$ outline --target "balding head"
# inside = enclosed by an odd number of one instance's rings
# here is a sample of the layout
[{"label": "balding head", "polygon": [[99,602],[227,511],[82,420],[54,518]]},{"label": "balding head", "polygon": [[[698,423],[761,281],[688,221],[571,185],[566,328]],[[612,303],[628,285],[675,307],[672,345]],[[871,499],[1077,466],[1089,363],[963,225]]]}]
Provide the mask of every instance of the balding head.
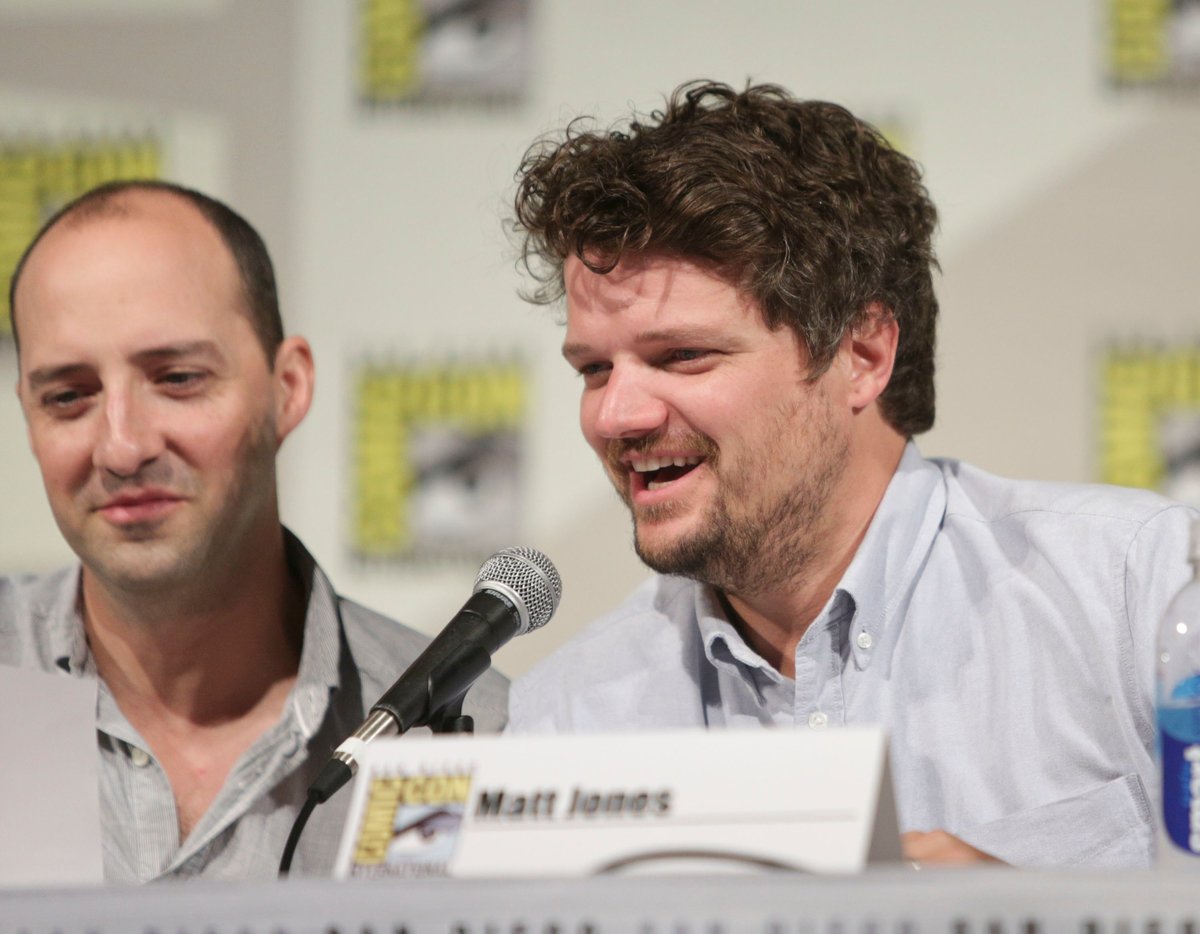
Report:
[{"label": "balding head", "polygon": [[83,225],[98,219],[133,214],[163,199],[182,201],[196,210],[218,234],[236,264],[242,289],[243,308],[270,363],[284,337],[273,268],[265,243],[255,229],[239,214],[223,203],[194,190],[167,182],[138,180],[110,182],[92,189],[62,208],[43,225],[16,265],[9,287],[9,308],[11,329],[19,351],[18,306],[18,289],[23,272],[40,243],[57,227]]}]

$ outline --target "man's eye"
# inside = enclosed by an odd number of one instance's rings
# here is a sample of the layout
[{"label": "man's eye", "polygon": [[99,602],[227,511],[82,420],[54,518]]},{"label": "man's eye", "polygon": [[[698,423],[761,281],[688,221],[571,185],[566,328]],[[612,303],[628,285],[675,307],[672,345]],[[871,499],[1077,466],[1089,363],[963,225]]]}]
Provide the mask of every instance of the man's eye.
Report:
[{"label": "man's eye", "polygon": [[205,374],[199,371],[170,371],[159,377],[159,382],[173,388],[190,388],[196,386],[203,381]]},{"label": "man's eye", "polygon": [[584,364],[578,367],[577,372],[583,377],[585,381],[590,383],[603,378],[610,368],[609,364],[600,362]]},{"label": "man's eye", "polygon": [[43,404],[52,408],[59,408],[68,406],[80,400],[82,397],[79,392],[72,390],[63,390],[46,394],[43,398]]},{"label": "man's eye", "polygon": [[54,416],[68,416],[77,414],[82,411],[87,401],[88,394],[82,390],[72,389],[61,389],[47,392],[41,396],[41,407]]},{"label": "man's eye", "polygon": [[682,348],[671,351],[667,358],[667,363],[689,363],[701,360],[709,356],[711,352],[707,350],[694,348]]}]

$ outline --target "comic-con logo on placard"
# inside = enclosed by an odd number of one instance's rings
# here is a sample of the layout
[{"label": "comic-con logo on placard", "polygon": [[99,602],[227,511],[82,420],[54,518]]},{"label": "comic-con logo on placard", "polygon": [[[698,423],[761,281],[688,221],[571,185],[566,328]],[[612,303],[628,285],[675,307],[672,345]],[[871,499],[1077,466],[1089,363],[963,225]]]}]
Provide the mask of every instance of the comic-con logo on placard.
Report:
[{"label": "comic-con logo on placard", "polygon": [[456,850],[471,783],[470,773],[447,772],[436,774],[376,776],[371,779],[350,873],[354,876],[430,877],[446,875],[448,865]]}]

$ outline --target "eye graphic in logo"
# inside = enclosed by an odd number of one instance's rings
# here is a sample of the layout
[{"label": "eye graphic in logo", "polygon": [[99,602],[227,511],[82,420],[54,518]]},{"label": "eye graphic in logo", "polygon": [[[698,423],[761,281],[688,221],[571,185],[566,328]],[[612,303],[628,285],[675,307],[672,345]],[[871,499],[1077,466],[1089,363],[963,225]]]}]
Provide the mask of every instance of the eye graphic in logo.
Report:
[{"label": "eye graphic in logo", "polygon": [[386,862],[390,864],[443,862],[449,859],[456,847],[463,818],[463,806],[450,804],[433,806],[403,806],[397,810],[394,821],[392,838],[387,850]]}]

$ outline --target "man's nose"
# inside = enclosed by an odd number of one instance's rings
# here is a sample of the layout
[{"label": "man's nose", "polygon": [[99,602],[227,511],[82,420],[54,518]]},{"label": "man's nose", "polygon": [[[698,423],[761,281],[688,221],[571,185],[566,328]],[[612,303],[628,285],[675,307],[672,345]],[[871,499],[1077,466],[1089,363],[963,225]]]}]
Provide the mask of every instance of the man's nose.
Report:
[{"label": "man's nose", "polygon": [[614,368],[602,389],[594,420],[595,433],[606,439],[639,437],[660,429],[667,420],[667,406],[659,394],[655,392],[647,377],[634,371]]},{"label": "man's nose", "polygon": [[162,434],[156,425],[149,406],[139,398],[136,387],[106,391],[99,435],[93,453],[93,463],[97,468],[121,477],[135,476],[142,467],[160,455],[164,444]]}]

